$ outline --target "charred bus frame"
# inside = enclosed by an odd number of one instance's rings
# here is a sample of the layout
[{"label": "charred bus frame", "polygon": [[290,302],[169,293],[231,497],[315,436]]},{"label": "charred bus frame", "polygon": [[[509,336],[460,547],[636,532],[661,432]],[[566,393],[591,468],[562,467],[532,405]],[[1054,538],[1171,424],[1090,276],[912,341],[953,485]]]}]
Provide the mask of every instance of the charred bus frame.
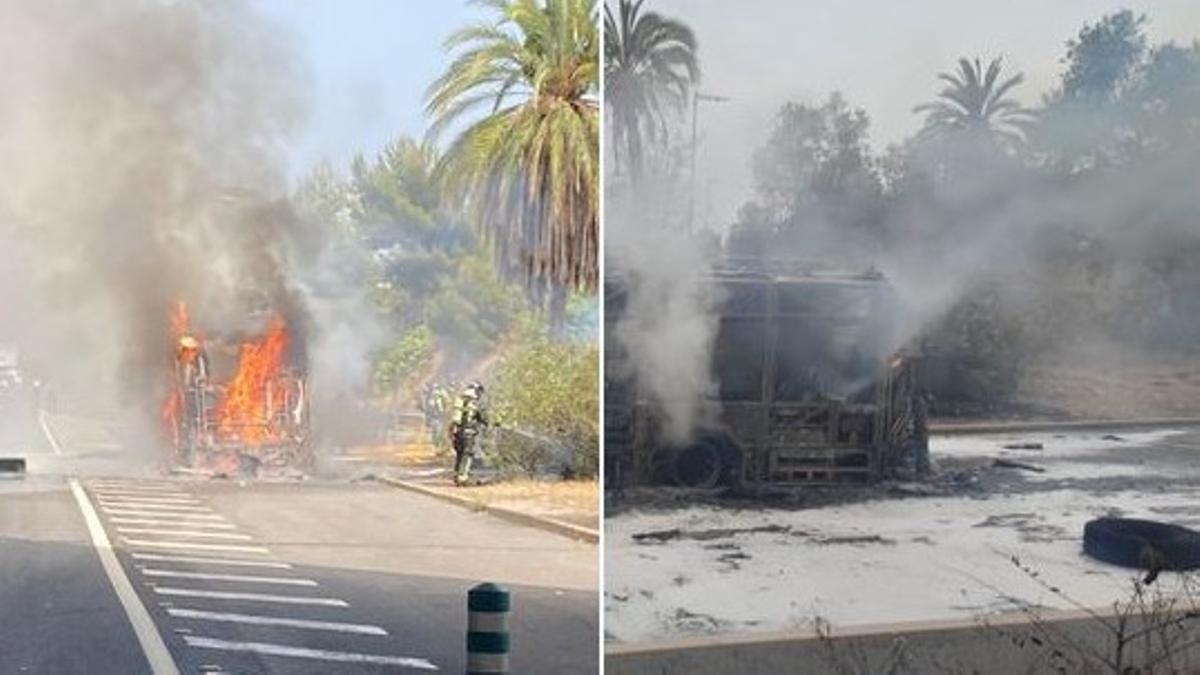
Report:
[{"label": "charred bus frame", "polygon": [[[213,377],[211,356],[215,354],[219,362],[216,366],[218,375],[228,375],[236,368],[238,347],[212,340],[203,342],[191,335],[185,335],[176,346],[173,362],[172,396],[175,403],[169,421],[178,460],[183,466],[191,466],[211,454],[233,451],[246,461],[259,462],[282,451],[296,455],[301,462],[306,461],[309,439],[309,405],[306,376],[299,368],[285,366],[277,377],[265,383],[262,419],[223,429],[217,419],[217,408],[223,389]],[[251,426],[272,440],[251,444],[229,436],[240,436]]]},{"label": "charred bus frame", "polygon": [[[610,485],[661,484],[702,487],[736,483],[786,486],[874,482],[886,478],[918,478],[929,472],[925,403],[918,386],[916,355],[887,351],[894,340],[896,307],[892,287],[877,273],[854,274],[806,271],[796,273],[736,270],[715,272],[702,282],[711,287],[717,331],[712,356],[712,378],[716,389],[699,404],[699,425],[689,442],[673,443],[665,440],[663,402],[652,400],[631,371],[625,347],[611,330],[606,341],[605,414],[605,454]],[[607,330],[615,326],[625,314],[630,277],[611,273],[605,293]]]}]

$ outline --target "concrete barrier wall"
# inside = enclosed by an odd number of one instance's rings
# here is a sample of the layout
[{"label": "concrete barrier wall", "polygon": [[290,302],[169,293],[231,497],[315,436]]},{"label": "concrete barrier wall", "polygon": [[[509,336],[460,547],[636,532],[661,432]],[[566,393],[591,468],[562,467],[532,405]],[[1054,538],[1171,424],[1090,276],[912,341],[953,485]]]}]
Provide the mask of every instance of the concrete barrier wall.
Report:
[{"label": "concrete barrier wall", "polygon": [[956,422],[950,421],[930,422],[928,431],[932,435],[962,435],[1083,431],[1128,431],[1200,427],[1200,418],[1188,417],[1186,418],[1165,418],[1052,421],[1004,421],[982,422]]},{"label": "concrete barrier wall", "polygon": [[858,673],[994,673],[1121,672],[1114,669],[1119,643],[1126,643],[1121,657],[1125,665],[1145,665],[1154,661],[1155,672],[1200,672],[1200,618],[1180,617],[1177,622],[1136,615],[1126,622],[1124,635],[1144,634],[1140,639],[1118,641],[1114,629],[1119,620],[1111,615],[1099,620],[1083,611],[1050,613],[1034,617],[1022,614],[998,617],[982,622],[945,621],[866,626],[822,636],[812,632],[803,633],[726,636],[637,645],[609,645],[605,660],[607,675],[737,675]]}]

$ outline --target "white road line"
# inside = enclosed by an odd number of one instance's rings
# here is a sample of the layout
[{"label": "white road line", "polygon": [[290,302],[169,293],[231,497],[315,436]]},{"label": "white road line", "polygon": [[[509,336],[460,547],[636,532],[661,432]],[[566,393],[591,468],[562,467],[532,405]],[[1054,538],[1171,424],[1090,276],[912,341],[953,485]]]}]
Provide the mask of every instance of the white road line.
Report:
[{"label": "white road line", "polygon": [[131,539],[123,537],[123,541],[127,546],[155,548],[168,548],[238,552],[264,554],[271,553],[267,548],[258,546],[249,546],[192,542],[162,541],[135,539]]},{"label": "white road line", "polygon": [[184,520],[225,521],[224,517],[218,514],[213,513],[207,514],[183,513],[177,513],[157,511],[147,511],[134,509],[102,508],[106,514],[124,516],[133,516],[177,519]]},{"label": "white road line", "polygon": [[70,479],[69,485],[81,511],[101,563],[129,619],[154,675],[179,675],[179,671],[147,610],[138,597],[115,554],[98,516],[85,492],[76,479]]},{"label": "white road line", "polygon": [[148,577],[157,577],[220,581],[285,585],[312,587],[319,586],[316,581],[309,579],[239,575],[186,572],[171,570],[164,570],[152,568],[145,568],[141,570],[142,574]]},{"label": "white road line", "polygon": [[45,411],[39,411],[38,417],[40,425],[46,438],[55,454],[62,455],[63,453],[61,446],[50,428]]},{"label": "white road line", "polygon": [[151,497],[147,496],[137,497],[130,497],[123,495],[104,495],[100,492],[96,492],[96,498],[103,502],[128,502],[136,504],[187,504],[187,506],[196,506],[202,502],[195,497]]},{"label": "white road line", "polygon": [[211,508],[199,502],[190,504],[154,501],[148,501],[126,500],[126,498],[111,498],[107,500],[103,497],[98,497],[96,501],[103,506],[118,508],[147,508],[153,510],[177,510],[181,513],[195,513],[204,510],[211,512]]},{"label": "white road line", "polygon": [[195,495],[184,492],[148,492],[124,490],[116,490],[89,488],[91,492],[101,498],[114,498],[118,499],[125,498],[186,498],[195,499]]},{"label": "white road line", "polygon": [[135,475],[102,475],[89,478],[84,481],[87,485],[98,484],[114,484],[140,486],[155,487],[167,485],[178,485],[179,481],[170,480],[161,476],[157,476],[145,475],[141,476]]},{"label": "white road line", "polygon": [[423,658],[378,655],[348,652],[338,652],[264,643],[228,641],[204,637],[184,635],[184,639],[187,645],[194,647],[231,651],[251,652],[264,655],[303,658],[350,663],[397,666],[416,670],[437,671],[438,667],[429,661]]},{"label": "white road line", "polygon": [[260,616],[234,613],[224,613],[178,608],[166,608],[168,615],[177,618],[251,624],[251,625],[276,626],[367,635],[385,636],[389,634],[386,630],[378,626],[338,622],[330,622]]},{"label": "white road line", "polygon": [[254,593],[218,591],[155,586],[153,590],[159,595],[235,600],[270,602],[289,604],[338,607],[349,607],[347,602],[335,598],[277,595]]},{"label": "white road line", "polygon": [[146,518],[110,517],[109,522],[119,525],[175,526],[184,525],[192,528],[213,529],[220,529],[229,530],[236,529],[235,525],[229,523],[221,522],[189,521],[175,521]]},{"label": "white road line", "polygon": [[155,535],[218,539],[236,541],[249,541],[253,539],[250,535],[230,532],[208,532],[188,530],[159,529],[153,528],[123,527],[117,526],[117,532],[124,534]]},{"label": "white road line", "polygon": [[124,491],[140,493],[187,492],[191,486],[182,483],[160,482],[150,482],[143,480],[135,479],[128,481],[123,481],[100,479],[93,479],[84,481],[84,486],[89,489],[98,490]]},{"label": "white road line", "polygon": [[103,500],[99,500],[100,506],[107,511],[110,508],[122,508],[179,513],[204,513],[211,514],[215,512],[211,509],[207,507],[180,505],[159,505],[147,503],[133,502],[120,502]]},{"label": "white road line", "polygon": [[154,484],[138,482],[126,482],[94,481],[87,481],[85,485],[88,489],[99,490],[103,490],[107,489],[128,491],[151,494],[159,494],[163,492],[172,492],[180,490],[180,486],[167,484]]},{"label": "white road line", "polygon": [[134,552],[129,555],[136,560],[160,562],[170,562],[219,565],[226,566],[253,567],[275,569],[293,569],[290,563],[270,561],[233,559],[185,556],[177,556],[138,552]]}]

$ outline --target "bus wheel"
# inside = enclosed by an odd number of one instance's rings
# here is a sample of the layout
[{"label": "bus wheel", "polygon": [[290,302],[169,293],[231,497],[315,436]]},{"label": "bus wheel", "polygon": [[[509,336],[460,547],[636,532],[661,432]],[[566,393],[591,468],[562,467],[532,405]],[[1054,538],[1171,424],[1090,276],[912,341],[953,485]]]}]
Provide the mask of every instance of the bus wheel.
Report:
[{"label": "bus wheel", "polygon": [[720,484],[726,473],[726,467],[721,445],[717,439],[709,437],[700,439],[694,443],[676,450],[673,454],[670,468],[672,481],[678,486],[692,488],[713,488]]}]

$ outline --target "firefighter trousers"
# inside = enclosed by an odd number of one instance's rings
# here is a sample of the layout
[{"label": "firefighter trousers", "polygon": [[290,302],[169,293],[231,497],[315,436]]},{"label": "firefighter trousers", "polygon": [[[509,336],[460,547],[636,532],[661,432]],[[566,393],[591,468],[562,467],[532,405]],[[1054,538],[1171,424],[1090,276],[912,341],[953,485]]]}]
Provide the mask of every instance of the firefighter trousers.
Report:
[{"label": "firefighter trousers", "polygon": [[454,440],[455,461],[454,474],[454,480],[456,484],[465,484],[469,479],[470,470],[473,458],[473,446],[472,439],[467,438],[462,435],[457,435]]}]

